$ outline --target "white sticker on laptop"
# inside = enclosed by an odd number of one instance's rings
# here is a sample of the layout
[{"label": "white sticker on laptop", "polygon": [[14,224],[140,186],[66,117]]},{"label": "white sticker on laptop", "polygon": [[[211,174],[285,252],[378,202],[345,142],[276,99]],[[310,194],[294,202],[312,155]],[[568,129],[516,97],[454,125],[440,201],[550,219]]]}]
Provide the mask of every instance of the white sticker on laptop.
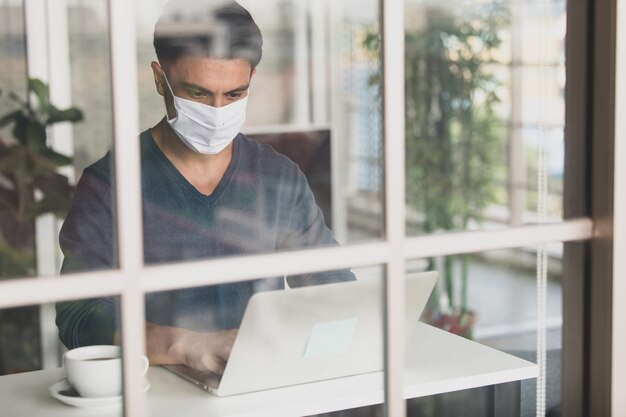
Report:
[{"label": "white sticker on laptop", "polygon": [[309,359],[338,355],[346,352],[349,350],[354,332],[359,318],[350,318],[352,319],[338,320],[315,324],[311,332],[306,346],[304,352],[303,357]]}]

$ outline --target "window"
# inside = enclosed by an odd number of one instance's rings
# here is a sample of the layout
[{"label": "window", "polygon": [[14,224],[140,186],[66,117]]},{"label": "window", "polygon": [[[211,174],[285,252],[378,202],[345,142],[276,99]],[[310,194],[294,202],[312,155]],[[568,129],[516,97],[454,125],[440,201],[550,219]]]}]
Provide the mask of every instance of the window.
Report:
[{"label": "window", "polygon": [[[599,109],[591,105],[596,90],[582,91],[571,80],[601,78],[600,61],[611,54],[598,47],[594,65],[565,69],[565,60],[585,64],[588,52],[572,52],[565,39],[565,28],[590,43],[605,33],[601,27],[590,30],[576,6],[562,1],[437,3],[419,0],[341,1],[270,0],[262,2],[242,1],[260,26],[265,38],[264,56],[251,83],[247,122],[241,132],[292,157],[306,176],[305,182],[340,246],[324,239],[267,249],[272,245],[253,246],[268,234],[233,210],[217,214],[233,236],[251,235],[249,250],[150,257],[151,241],[144,239],[153,224],[144,222],[146,170],[136,133],[158,123],[164,112],[163,99],[156,93],[152,30],[166,3],[161,1],[143,2],[66,0],[62,6],[37,8],[34,1],[0,1],[10,24],[4,25],[1,58],[11,70],[0,75],[1,86],[25,98],[26,61],[19,50],[28,37],[28,78],[42,78],[50,87],[50,100],[61,108],[81,109],[85,122],[71,126],[77,115],[48,130],[52,149],[73,156],[72,169],[53,170],[74,185],[85,169],[112,147],[110,162],[111,195],[95,193],[107,201],[111,211],[110,260],[59,279],[57,248],[51,246],[60,225],[51,217],[30,219],[32,237],[26,252],[40,264],[14,274],[2,269],[0,309],[46,305],[41,314],[33,307],[30,318],[49,330],[54,314],[49,303],[116,296],[125,359],[145,353],[145,322],[160,294],[206,292],[219,285],[251,282],[259,277],[288,277],[350,269],[359,281],[378,282],[381,299],[380,352],[385,371],[373,385],[385,390],[342,392],[333,401],[308,403],[308,415],[356,407],[350,396],[379,395],[364,406],[382,402],[389,416],[427,412],[440,397],[445,404],[468,404],[467,396],[492,395],[479,384],[465,384],[460,377],[447,380],[448,388],[408,389],[423,400],[404,402],[404,372],[413,363],[404,338],[412,335],[405,318],[412,274],[436,269],[440,276],[422,319],[449,331],[436,334],[448,338],[450,329],[469,319],[476,342],[467,346],[491,345],[502,351],[531,344],[526,359],[533,361],[538,345],[539,368],[518,366],[516,377],[484,384],[507,383],[539,376],[538,410],[551,405],[543,400],[544,368],[554,359],[541,353],[550,343],[573,337],[586,344],[589,333],[580,325],[567,324],[577,307],[598,322],[607,312],[598,305],[613,292],[573,299],[568,285],[596,287],[589,274],[571,275],[571,255],[585,245],[594,255],[584,255],[583,271],[599,269],[589,256],[609,256],[616,274],[621,266],[609,250],[596,249],[601,217],[596,209],[573,210],[580,201],[615,202],[614,232],[621,226],[617,209],[622,191],[609,191],[600,181],[607,178],[619,185],[622,150],[615,140],[622,127],[617,121],[615,133],[567,134],[574,127],[601,129]],[[125,415],[146,415],[153,403],[143,395],[142,370],[133,360],[124,367]],[[597,378],[606,380],[610,367],[619,365],[620,330],[613,331],[615,362],[601,368]],[[571,185],[576,170],[589,173],[590,189]],[[575,371],[582,374],[599,355],[593,348],[591,358],[579,356]],[[599,151],[606,148],[616,167],[601,171]],[[194,224],[180,217],[172,219],[178,229],[195,233]],[[616,393],[621,381],[615,379],[611,388],[614,414],[620,405]],[[173,234],[161,246],[180,247],[180,235]],[[163,225],[178,208],[158,212]],[[182,87],[174,75],[168,74],[174,94]],[[34,202],[44,201],[45,186],[33,193]],[[5,193],[10,177],[2,170],[0,188]],[[599,394],[583,394],[592,410]],[[30,93],[42,92],[42,84],[30,81]],[[593,149],[592,161],[582,161],[583,149]],[[538,301],[534,296],[535,270],[540,281]],[[284,403],[286,415],[303,404]],[[564,388],[566,403],[573,391],[585,385]],[[299,141],[295,153],[289,154],[293,138]],[[6,113],[8,105],[3,94],[0,112]],[[572,120],[572,111],[591,115]],[[64,58],[36,61],[36,55]],[[16,23],[25,14],[26,30]],[[238,198],[252,198],[242,188]],[[577,349],[564,346],[565,356]],[[3,233],[11,226],[0,220]],[[4,128],[2,138],[15,134]],[[601,135],[603,146],[592,143]],[[619,249],[620,234],[612,240]]]}]

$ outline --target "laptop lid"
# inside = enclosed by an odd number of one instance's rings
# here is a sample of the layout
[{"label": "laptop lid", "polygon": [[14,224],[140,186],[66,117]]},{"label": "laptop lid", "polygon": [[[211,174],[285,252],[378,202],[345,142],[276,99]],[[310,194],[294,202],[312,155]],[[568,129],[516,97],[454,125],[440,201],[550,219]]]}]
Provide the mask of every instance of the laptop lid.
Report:
[{"label": "laptop lid", "polygon": [[[168,368],[204,389],[220,396],[226,396],[379,371],[383,371],[383,282],[379,279],[346,282],[276,291],[259,292],[250,299],[228,362],[221,380],[214,375],[201,373],[182,366]],[[406,336],[415,326],[426,304],[437,278],[437,272],[425,272],[406,276]]]}]

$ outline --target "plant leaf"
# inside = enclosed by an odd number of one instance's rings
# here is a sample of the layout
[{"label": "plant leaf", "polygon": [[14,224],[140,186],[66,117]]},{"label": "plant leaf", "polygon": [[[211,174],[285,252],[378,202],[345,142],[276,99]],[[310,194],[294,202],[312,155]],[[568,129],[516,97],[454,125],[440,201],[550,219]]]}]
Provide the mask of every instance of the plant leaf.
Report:
[{"label": "plant leaf", "polygon": [[49,98],[49,89],[47,85],[42,81],[36,78],[30,78],[29,81],[29,89],[34,92],[38,99],[40,103],[42,108],[47,109],[50,103]]},{"label": "plant leaf", "polygon": [[54,165],[54,166],[59,167],[71,164],[72,158],[62,154],[56,152],[50,148],[46,148],[40,152],[41,156],[42,156]]},{"label": "plant leaf", "polygon": [[15,191],[18,198],[23,198],[28,193],[29,183],[32,180],[27,168],[25,159],[18,159],[16,163],[15,167],[13,171],[13,178],[15,186]]},{"label": "plant leaf", "polygon": [[47,124],[54,124],[54,123],[67,121],[72,122],[77,122],[83,120],[83,114],[78,108],[73,107],[68,109],[59,111],[59,110],[52,111],[50,116],[47,121]]},{"label": "plant leaf", "polygon": [[38,151],[46,149],[46,133],[45,126],[33,121],[29,121],[27,125],[26,131],[27,143],[28,148],[34,150]]},{"label": "plant leaf", "polygon": [[16,146],[6,148],[0,156],[0,172],[7,173],[12,173],[20,168],[23,164],[27,151]]},{"label": "plant leaf", "polygon": [[33,216],[51,212],[63,216],[69,209],[71,202],[74,188],[69,183],[68,178],[63,175],[54,172],[47,175],[37,177],[34,181],[34,186],[40,190],[43,195],[42,200],[34,204],[30,209]]},{"label": "plant leaf", "polygon": [[44,176],[48,176],[55,172],[61,162],[66,162],[62,155],[59,154],[59,158],[56,157],[50,158],[46,155],[44,155],[44,151],[50,152],[49,148],[41,151],[29,151],[26,157],[28,161],[30,172],[33,178]]},{"label": "plant leaf", "polygon": [[13,128],[12,133],[13,137],[21,143],[19,144],[26,145],[27,143],[27,126],[29,122],[28,118],[24,114],[20,112],[20,113],[15,115],[15,124]]},{"label": "plant leaf", "polygon": [[0,128],[1,128],[12,122],[17,122],[22,114],[21,110],[17,110],[15,111],[10,113],[0,118]]}]

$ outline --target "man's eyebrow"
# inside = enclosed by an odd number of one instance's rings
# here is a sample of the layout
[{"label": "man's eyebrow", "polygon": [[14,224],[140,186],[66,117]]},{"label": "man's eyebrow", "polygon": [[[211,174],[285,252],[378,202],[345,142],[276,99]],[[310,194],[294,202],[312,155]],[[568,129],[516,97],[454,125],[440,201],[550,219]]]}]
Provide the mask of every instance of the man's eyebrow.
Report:
[{"label": "man's eyebrow", "polygon": [[[213,94],[213,92],[203,87],[193,83],[185,82],[181,82],[181,86],[185,88],[190,88]],[[247,84],[238,87],[234,89],[227,91],[225,94],[237,93],[238,92],[244,91],[249,89],[249,84]]]},{"label": "man's eyebrow", "polygon": [[228,94],[240,92],[245,91],[249,89],[249,84],[246,84],[226,92],[226,94]]},{"label": "man's eyebrow", "polygon": [[201,86],[197,85],[193,83],[185,82],[184,81],[180,83],[182,87],[187,88],[189,88],[203,91],[208,93],[212,93],[212,92],[205,88]]}]

